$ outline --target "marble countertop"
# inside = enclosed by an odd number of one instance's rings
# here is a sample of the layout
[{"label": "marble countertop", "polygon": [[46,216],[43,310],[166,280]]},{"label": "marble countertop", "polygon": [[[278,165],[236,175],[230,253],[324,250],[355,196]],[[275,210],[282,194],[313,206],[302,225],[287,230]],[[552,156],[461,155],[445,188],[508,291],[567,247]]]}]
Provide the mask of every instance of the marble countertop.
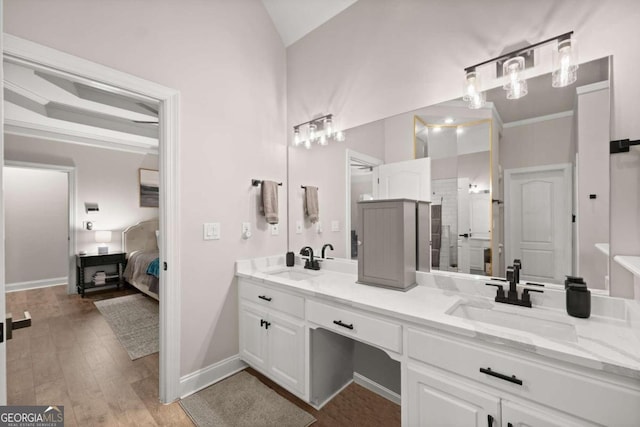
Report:
[{"label": "marble countertop", "polygon": [[[417,286],[405,292],[355,283],[357,277],[356,264],[348,261],[324,261],[320,271],[303,270],[299,264],[290,268],[284,267],[284,257],[270,257],[236,262],[236,275],[279,288],[365,310],[452,333],[586,367],[640,380],[640,302],[592,294],[592,316],[588,319],[569,317],[564,308],[565,292],[561,289],[545,288],[545,293],[531,295],[534,309],[494,303],[495,288],[486,286],[487,278],[479,276],[417,272]],[[517,316],[526,330],[516,329],[464,318],[449,314],[462,304]],[[559,323],[571,333],[555,337],[538,332],[537,326],[542,322]],[[302,280],[291,280],[271,274],[283,270],[301,271],[309,277]],[[522,317],[531,317],[530,324],[522,321]]]}]

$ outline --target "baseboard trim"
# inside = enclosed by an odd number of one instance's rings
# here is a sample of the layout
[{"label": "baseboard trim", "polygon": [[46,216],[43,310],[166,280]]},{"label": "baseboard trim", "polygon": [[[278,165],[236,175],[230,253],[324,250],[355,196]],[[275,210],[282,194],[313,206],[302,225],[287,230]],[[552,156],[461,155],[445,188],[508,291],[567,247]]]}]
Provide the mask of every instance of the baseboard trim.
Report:
[{"label": "baseboard trim", "polygon": [[238,354],[201,369],[184,376],[180,378],[180,397],[184,398],[211,385],[220,381],[244,369],[249,365],[242,361],[239,354]]},{"label": "baseboard trim", "polygon": [[57,277],[59,278],[45,279],[32,281],[20,282],[13,283],[5,285],[5,292],[12,292],[33,289],[41,288],[59,285],[68,284],[68,277]]},{"label": "baseboard trim", "polygon": [[361,375],[355,371],[353,377],[355,383],[382,397],[383,397],[390,401],[399,405],[401,404],[401,396],[372,380]]}]

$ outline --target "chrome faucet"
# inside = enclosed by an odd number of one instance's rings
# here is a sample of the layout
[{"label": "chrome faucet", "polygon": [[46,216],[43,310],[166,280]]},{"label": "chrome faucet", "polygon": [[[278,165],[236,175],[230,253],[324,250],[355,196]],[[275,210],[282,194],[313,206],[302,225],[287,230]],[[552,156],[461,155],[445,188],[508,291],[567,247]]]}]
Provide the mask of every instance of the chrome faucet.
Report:
[{"label": "chrome faucet", "polygon": [[306,246],[301,249],[300,254],[300,255],[309,257],[309,258],[305,260],[305,261],[304,269],[319,270],[320,268],[318,260],[314,260],[313,248]]},{"label": "chrome faucet", "polygon": [[334,247],[329,242],[322,247],[321,258],[324,259],[333,259],[331,258],[326,258],[325,255],[325,250],[328,248],[333,251],[334,249]]},{"label": "chrome faucet", "polygon": [[506,276],[506,280],[509,284],[509,289],[506,296],[504,290],[503,285],[497,284],[487,283],[486,286],[493,286],[498,287],[495,300],[497,302],[528,307],[532,307],[530,296],[530,292],[535,292],[542,293],[542,290],[527,288],[523,289],[521,300],[518,296],[517,286],[520,278],[520,271],[522,267],[522,263],[520,259],[515,259],[512,266],[507,267]]}]

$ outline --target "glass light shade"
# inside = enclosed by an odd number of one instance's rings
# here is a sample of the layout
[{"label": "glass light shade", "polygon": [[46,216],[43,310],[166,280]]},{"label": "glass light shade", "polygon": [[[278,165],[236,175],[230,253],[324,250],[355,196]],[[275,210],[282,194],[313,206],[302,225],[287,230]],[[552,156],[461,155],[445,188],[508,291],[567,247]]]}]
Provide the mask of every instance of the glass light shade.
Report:
[{"label": "glass light shade", "polygon": [[332,119],[333,118],[329,117],[325,119],[324,129],[325,127],[325,133],[327,137],[331,137],[333,134],[333,126]]},{"label": "glass light shade", "polygon": [[570,38],[558,42],[557,49],[553,51],[552,86],[555,87],[565,87],[574,83],[577,79],[578,60],[577,59],[577,48],[575,39]]},{"label": "glass light shade", "polygon": [[314,141],[316,138],[316,126],[314,123],[310,123],[312,124],[309,124],[309,140]]},{"label": "glass light shade", "polygon": [[468,108],[473,109],[478,109],[484,107],[486,104],[486,93],[484,92],[478,92],[480,93],[476,93],[473,97],[468,100],[469,101]]},{"label": "glass light shade", "polygon": [[95,234],[95,242],[98,243],[110,243],[112,238],[112,232],[110,231],[106,231],[102,230],[100,231],[96,231]]},{"label": "glass light shade", "polygon": [[343,131],[336,131],[334,135],[334,139],[339,142],[341,142],[345,141],[345,135]]},{"label": "glass light shade", "polygon": [[294,146],[299,146],[301,143],[301,137],[299,128],[294,128]]},{"label": "glass light shade", "polygon": [[311,142],[310,140],[306,140],[304,143],[304,145],[306,149],[310,149],[311,147]]},{"label": "glass light shade", "polygon": [[506,97],[511,100],[521,98],[528,94],[528,86],[526,80],[519,80],[515,82],[512,82],[507,92]]},{"label": "glass light shade", "polygon": [[465,80],[463,86],[463,100],[467,101],[471,101],[480,91],[480,81],[479,77],[475,71],[470,71],[466,73]]},{"label": "glass light shade", "polygon": [[323,133],[319,138],[318,140],[318,144],[324,146],[328,144],[327,136]]}]

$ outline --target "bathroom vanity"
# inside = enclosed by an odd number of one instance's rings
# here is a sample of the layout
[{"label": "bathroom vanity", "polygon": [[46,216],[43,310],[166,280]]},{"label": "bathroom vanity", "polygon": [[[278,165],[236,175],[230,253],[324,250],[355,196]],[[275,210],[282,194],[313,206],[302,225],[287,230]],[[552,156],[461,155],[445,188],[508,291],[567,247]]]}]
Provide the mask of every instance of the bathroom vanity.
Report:
[{"label": "bathroom vanity", "polygon": [[350,344],[356,340],[380,349],[401,365],[401,388],[402,424],[406,426],[429,425],[500,426],[584,426],[591,425],[636,426],[640,424],[640,305],[633,301],[594,295],[592,317],[588,319],[571,318],[564,311],[564,290],[546,288],[545,293],[532,296],[533,308],[508,306],[493,302],[494,288],[484,287],[485,277],[440,273],[417,273],[418,286],[404,292],[357,284],[356,264],[348,261],[325,260],[320,271],[303,270],[300,265],[290,268],[284,266],[284,256],[237,262],[240,327],[240,356],[247,363],[305,401],[319,408],[352,381],[353,373],[348,365]]}]

